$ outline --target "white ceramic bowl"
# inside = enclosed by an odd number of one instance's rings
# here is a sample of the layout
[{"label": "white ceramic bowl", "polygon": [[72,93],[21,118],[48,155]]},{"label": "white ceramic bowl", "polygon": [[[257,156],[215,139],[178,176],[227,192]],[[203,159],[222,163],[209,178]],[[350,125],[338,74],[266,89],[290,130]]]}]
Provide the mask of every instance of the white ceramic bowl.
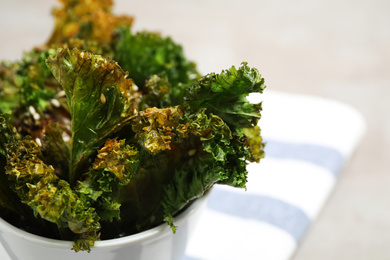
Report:
[{"label": "white ceramic bowl", "polygon": [[[149,230],[133,235],[115,239],[100,241],[96,242],[90,253],[84,252],[75,252],[71,250],[73,242],[50,239],[35,235],[16,228],[0,218],[0,242],[6,252],[0,252],[0,256],[8,253],[9,259],[16,260],[89,260],[121,260],[125,259],[138,260],[182,260],[185,250],[187,242],[195,227],[208,198],[208,191],[204,196],[196,200],[185,210],[175,218],[175,224],[178,228],[174,235],[169,226],[165,223]],[[1,257],[1,260],[8,260]]]}]

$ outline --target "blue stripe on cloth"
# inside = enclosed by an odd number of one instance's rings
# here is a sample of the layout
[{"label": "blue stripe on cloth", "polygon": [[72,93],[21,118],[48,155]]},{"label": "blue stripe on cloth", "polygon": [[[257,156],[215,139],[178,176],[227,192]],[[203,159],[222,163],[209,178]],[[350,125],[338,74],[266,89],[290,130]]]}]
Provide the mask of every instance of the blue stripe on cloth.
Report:
[{"label": "blue stripe on cloth", "polygon": [[336,176],[338,176],[345,162],[345,158],[338,150],[328,147],[313,144],[297,143],[291,143],[283,142],[272,140],[265,140],[266,144],[265,149],[265,154],[266,158],[271,157],[285,159],[291,159],[309,162],[329,170]]},{"label": "blue stripe on cloth", "polygon": [[309,217],[299,208],[278,199],[266,196],[245,193],[231,192],[214,187],[211,193],[207,206],[209,209],[245,219],[252,219],[271,224],[289,233],[296,241],[300,241],[304,234],[310,223]]}]

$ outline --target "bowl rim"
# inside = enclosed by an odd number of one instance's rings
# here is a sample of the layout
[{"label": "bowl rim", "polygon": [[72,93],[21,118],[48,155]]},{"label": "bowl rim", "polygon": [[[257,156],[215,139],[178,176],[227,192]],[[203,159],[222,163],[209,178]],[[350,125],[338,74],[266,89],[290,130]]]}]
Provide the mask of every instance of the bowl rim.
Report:
[{"label": "bowl rim", "polygon": [[[166,235],[173,234],[173,233],[170,227],[167,223],[163,223],[155,227],[135,234],[122,237],[118,238],[96,241],[92,249],[97,248],[103,248],[124,245],[136,244],[154,237]],[[9,233],[21,239],[27,240],[31,242],[45,246],[55,247],[60,248],[66,248],[68,249],[73,247],[73,241],[69,241],[49,238],[30,233],[26,231],[14,226],[6,221],[0,217],[0,233]],[[196,210],[206,203],[208,193],[207,191],[204,195],[196,199],[184,210],[180,214],[175,217],[175,223],[180,229],[180,224],[185,221],[186,218],[194,214]]]}]

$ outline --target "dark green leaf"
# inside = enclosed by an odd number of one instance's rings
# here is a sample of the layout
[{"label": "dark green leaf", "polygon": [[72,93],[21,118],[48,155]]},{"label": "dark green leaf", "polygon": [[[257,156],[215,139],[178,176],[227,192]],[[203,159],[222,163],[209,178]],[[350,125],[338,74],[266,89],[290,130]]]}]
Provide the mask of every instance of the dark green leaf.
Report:
[{"label": "dark green leaf", "polygon": [[5,170],[7,154],[7,146],[12,143],[16,141],[16,131],[12,125],[11,118],[11,114],[1,114],[0,110],[0,208],[6,208],[12,211],[20,214],[21,212],[20,206],[20,201],[10,188],[10,183],[6,175]]},{"label": "dark green leaf", "polygon": [[245,62],[238,70],[233,66],[228,70],[223,71],[219,74],[212,73],[205,76],[187,90],[185,97],[188,108],[197,110],[205,107],[209,112],[219,116],[235,131],[238,129],[252,127],[257,124],[260,118],[261,104],[252,104],[246,99],[250,93],[262,93],[265,87],[264,80],[260,75],[257,69],[248,67]]},{"label": "dark green leaf", "polygon": [[[167,37],[165,38],[156,33],[146,32],[145,31],[132,34],[128,28],[125,27],[118,31],[120,39],[116,46],[114,58],[120,64],[124,70],[128,71],[130,76],[138,86],[142,89],[147,79],[154,75],[164,73],[167,77],[174,91],[177,91],[174,96],[178,96],[186,89],[180,83],[186,84],[191,80],[197,79],[199,75],[196,70],[194,63],[187,61],[183,54],[183,50],[181,46],[173,42],[171,38]],[[181,88],[181,92],[177,90]]]},{"label": "dark green leaf", "polygon": [[130,79],[126,79],[127,75],[119,66],[115,61],[105,59],[98,55],[76,49],[72,50],[64,49],[59,49],[56,56],[47,60],[47,64],[50,69],[65,91],[72,120],[72,135],[70,157],[69,179],[72,186],[82,174],[88,170],[88,161],[98,148],[102,146],[108,137],[119,130],[123,125],[127,121],[137,113],[138,100],[139,95]]}]

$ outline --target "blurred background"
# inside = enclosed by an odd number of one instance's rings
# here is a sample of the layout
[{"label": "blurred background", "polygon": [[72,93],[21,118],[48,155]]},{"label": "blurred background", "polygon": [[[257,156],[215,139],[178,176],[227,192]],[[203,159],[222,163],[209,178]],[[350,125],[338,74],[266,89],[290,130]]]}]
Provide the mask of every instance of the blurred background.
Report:
[{"label": "blurred background", "polygon": [[[118,14],[129,14],[135,17],[134,30],[159,31],[183,46],[187,57],[196,62],[201,73],[218,72],[233,65],[239,66],[242,61],[247,61],[249,66],[258,68],[266,80],[267,89],[293,93],[308,94],[337,100],[355,107],[365,118],[368,129],[353,157],[344,170],[329,201],[306,235],[293,260],[332,259],[390,259],[390,114],[390,1],[380,0],[300,0],[294,1],[234,0],[158,0],[116,0],[113,11]],[[46,41],[54,25],[50,10],[58,3],[54,0],[0,0],[0,60],[15,60],[21,58],[22,53]]]}]

